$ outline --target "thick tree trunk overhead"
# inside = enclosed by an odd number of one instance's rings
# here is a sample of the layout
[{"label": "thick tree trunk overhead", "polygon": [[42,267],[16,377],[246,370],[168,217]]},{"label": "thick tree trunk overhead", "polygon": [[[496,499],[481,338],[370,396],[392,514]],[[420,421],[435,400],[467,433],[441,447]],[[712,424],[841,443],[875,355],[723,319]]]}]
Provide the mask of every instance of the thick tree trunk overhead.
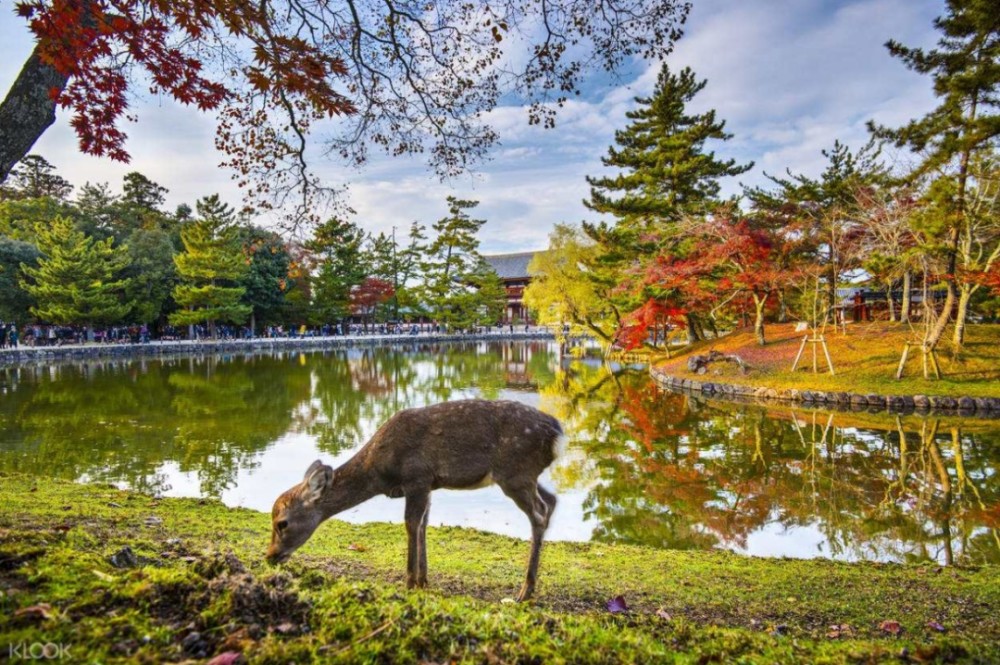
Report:
[{"label": "thick tree trunk overhead", "polygon": [[69,78],[40,60],[37,45],[0,106],[0,182],[5,181],[13,167],[29,152],[37,140],[55,120],[55,104],[50,93],[51,89],[64,90]]}]

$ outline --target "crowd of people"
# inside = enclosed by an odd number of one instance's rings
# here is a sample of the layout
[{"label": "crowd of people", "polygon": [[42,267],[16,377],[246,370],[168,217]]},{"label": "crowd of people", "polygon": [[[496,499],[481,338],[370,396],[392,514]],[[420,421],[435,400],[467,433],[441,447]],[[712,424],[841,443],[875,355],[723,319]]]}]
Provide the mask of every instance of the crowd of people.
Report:
[{"label": "crowd of people", "polygon": [[[319,326],[266,326],[257,336],[249,326],[217,325],[214,336],[207,325],[199,325],[181,329],[171,326],[163,326],[155,336],[147,325],[117,326],[102,328],[88,328],[80,326],[63,326],[32,324],[20,327],[13,323],[0,322],[0,349],[16,349],[21,345],[35,347],[90,343],[103,344],[147,344],[155,339],[160,341],[195,340],[227,340],[263,338],[294,338],[381,335],[476,334],[515,333],[515,324],[508,322],[476,327],[466,330],[452,330],[435,322],[407,323],[383,323],[367,325],[357,323],[341,324],[326,324]],[[518,324],[526,333],[531,331],[530,324]]]}]

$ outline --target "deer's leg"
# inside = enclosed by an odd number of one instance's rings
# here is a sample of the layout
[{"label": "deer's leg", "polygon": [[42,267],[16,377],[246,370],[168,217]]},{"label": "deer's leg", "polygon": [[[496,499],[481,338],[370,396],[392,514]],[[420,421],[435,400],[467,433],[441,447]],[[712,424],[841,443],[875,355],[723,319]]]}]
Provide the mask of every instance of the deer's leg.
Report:
[{"label": "deer's leg", "polygon": [[420,570],[420,564],[424,542],[424,529],[426,525],[426,516],[429,504],[429,492],[418,493],[406,495],[406,500],[404,516],[408,539],[407,568],[407,588],[421,587],[426,585],[426,574],[421,579]]},{"label": "deer's leg", "polygon": [[427,501],[427,506],[424,511],[423,519],[419,528],[419,551],[418,568],[417,587],[425,587],[427,584],[427,561],[426,538],[426,530],[429,519],[429,506],[430,500],[428,494]]},{"label": "deer's leg", "polygon": [[534,592],[537,576],[537,572],[544,535],[548,525],[548,520],[555,503],[555,496],[538,486],[536,482],[529,485],[520,485],[512,487],[501,487],[505,494],[511,498],[528,517],[532,528],[532,541],[525,581],[521,588],[516,601],[521,602],[530,599]]},{"label": "deer's leg", "polygon": [[553,512],[557,503],[557,499],[555,495],[540,485],[537,486],[537,491],[542,500],[545,504],[547,511],[545,521],[545,528],[547,529]]}]

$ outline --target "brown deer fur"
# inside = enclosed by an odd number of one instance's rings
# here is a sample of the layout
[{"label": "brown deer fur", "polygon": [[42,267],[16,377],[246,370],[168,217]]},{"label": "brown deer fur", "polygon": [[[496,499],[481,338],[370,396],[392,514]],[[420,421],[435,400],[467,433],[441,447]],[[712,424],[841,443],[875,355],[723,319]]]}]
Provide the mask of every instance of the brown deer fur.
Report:
[{"label": "brown deer fur", "polygon": [[320,523],[332,516],[381,494],[391,497],[405,497],[405,521],[408,538],[407,587],[424,587],[428,581],[425,536],[431,491],[438,488],[474,489],[494,483],[528,516],[532,529],[531,551],[525,581],[517,598],[524,601],[533,595],[543,538],[557,498],[538,484],[538,476],[552,463],[563,432],[558,420],[533,408],[513,401],[463,400],[404,410],[392,416],[352,458],[335,470],[317,460],[309,467],[302,482],[280,495],[272,509],[272,540],[266,556],[271,564],[284,561],[311,536]]}]

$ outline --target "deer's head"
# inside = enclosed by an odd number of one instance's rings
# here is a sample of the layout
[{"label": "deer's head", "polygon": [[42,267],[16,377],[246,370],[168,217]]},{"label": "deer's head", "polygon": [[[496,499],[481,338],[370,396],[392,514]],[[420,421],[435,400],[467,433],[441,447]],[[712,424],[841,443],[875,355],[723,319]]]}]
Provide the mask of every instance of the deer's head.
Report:
[{"label": "deer's head", "polygon": [[333,478],[333,469],[317,460],[306,471],[303,481],[281,494],[275,502],[272,509],[272,538],[266,557],[268,562],[272,564],[280,563],[288,559],[292,553],[307,541],[324,518],[323,510],[318,502],[331,483]]}]

